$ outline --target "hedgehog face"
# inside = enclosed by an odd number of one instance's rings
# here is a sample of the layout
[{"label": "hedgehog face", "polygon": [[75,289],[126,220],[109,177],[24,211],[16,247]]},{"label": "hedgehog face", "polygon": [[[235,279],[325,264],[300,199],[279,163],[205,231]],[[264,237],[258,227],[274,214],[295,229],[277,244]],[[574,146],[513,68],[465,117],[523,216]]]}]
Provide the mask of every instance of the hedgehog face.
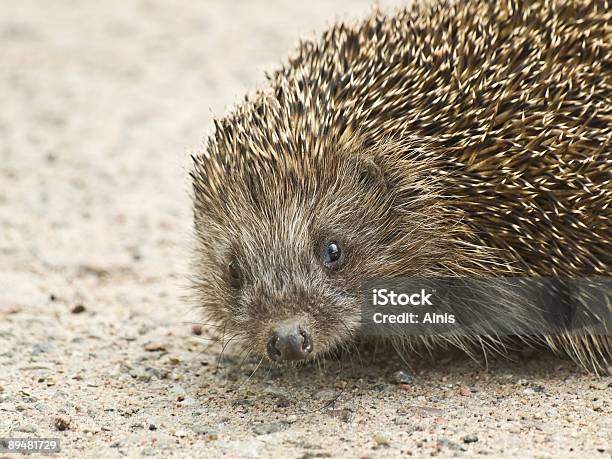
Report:
[{"label": "hedgehog face", "polygon": [[427,246],[427,227],[410,213],[408,203],[398,201],[399,194],[393,190],[392,173],[378,156],[336,154],[313,161],[276,162],[263,172],[261,164],[228,171],[226,180],[205,196],[195,183],[195,220],[199,243],[196,261],[200,274],[196,282],[200,302],[210,319],[218,322],[227,336],[243,343],[246,347],[275,361],[308,359],[320,355],[348,342],[360,331],[361,283],[371,278],[406,274],[410,270],[417,272]]}]

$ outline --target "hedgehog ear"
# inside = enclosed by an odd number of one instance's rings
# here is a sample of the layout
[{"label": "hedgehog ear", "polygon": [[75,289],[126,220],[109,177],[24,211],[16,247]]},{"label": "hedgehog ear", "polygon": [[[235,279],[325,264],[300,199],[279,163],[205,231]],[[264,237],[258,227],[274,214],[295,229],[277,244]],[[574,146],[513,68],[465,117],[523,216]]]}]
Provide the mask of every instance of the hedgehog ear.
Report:
[{"label": "hedgehog ear", "polygon": [[359,183],[365,187],[382,186],[386,189],[388,186],[387,180],[381,165],[376,162],[374,158],[358,158],[357,163],[357,178]]}]

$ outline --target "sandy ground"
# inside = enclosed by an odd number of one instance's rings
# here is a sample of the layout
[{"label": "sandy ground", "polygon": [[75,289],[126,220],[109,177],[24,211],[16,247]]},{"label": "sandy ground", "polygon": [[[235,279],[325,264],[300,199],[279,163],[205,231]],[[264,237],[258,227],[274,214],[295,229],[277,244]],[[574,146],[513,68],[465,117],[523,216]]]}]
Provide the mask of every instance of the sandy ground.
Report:
[{"label": "sandy ground", "polygon": [[[239,351],[231,348],[219,363],[220,346],[191,330],[197,316],[184,299],[190,238],[188,155],[210,129],[213,114],[221,114],[262,80],[263,71],[282,59],[301,36],[319,30],[336,17],[358,18],[369,10],[368,0],[324,2],[236,1],[163,2],[159,0],[118,1],[22,0],[1,3],[0,29],[0,437],[60,437],[64,457],[160,456],[201,457],[381,457],[418,456],[611,457],[611,379],[583,374],[569,362],[551,357],[516,354],[513,362],[493,361],[487,367],[455,355],[403,362],[377,354],[299,370],[257,366],[257,360],[242,362]],[[406,371],[405,385],[396,384],[391,376],[398,370]]]}]

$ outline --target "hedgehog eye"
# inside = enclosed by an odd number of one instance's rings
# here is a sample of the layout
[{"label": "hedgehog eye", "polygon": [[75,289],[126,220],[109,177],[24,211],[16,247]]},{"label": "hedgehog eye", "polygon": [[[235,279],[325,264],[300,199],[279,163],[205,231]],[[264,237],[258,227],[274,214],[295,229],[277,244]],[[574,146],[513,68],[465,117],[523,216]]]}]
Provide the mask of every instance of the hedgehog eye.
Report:
[{"label": "hedgehog eye", "polygon": [[241,272],[240,267],[238,263],[234,258],[228,263],[228,270],[230,285],[236,288],[240,287],[241,283]]},{"label": "hedgehog eye", "polygon": [[331,265],[338,261],[341,257],[342,253],[340,246],[337,242],[333,241],[326,244],[324,255],[324,261],[326,265]]}]

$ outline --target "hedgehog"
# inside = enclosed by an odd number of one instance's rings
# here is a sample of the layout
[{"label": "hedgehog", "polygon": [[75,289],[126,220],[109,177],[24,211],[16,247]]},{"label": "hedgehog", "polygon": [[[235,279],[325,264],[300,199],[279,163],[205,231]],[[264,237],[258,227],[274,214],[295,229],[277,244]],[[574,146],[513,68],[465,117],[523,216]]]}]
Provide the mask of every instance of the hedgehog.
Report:
[{"label": "hedgehog", "polygon": [[[213,131],[194,158],[191,172],[195,241],[193,279],[195,298],[206,319],[249,352],[276,362],[308,362],[352,346],[362,338],[362,286],[367,279],[404,277],[499,278],[610,278],[611,262],[612,9],[609,1],[514,1],[442,0],[417,3],[388,15],[376,8],[359,23],[336,22],[317,39],[303,41],[284,65],[266,75],[266,83],[214,123]],[[587,369],[598,371],[610,366],[611,335],[587,329],[579,335],[562,330],[523,338],[569,356]],[[503,351],[505,341],[491,332],[473,336],[389,336],[397,350],[454,346],[471,354],[473,348]],[[491,308],[503,320],[515,325],[539,318],[529,303],[505,302],[501,293],[498,302],[470,306]]]}]

